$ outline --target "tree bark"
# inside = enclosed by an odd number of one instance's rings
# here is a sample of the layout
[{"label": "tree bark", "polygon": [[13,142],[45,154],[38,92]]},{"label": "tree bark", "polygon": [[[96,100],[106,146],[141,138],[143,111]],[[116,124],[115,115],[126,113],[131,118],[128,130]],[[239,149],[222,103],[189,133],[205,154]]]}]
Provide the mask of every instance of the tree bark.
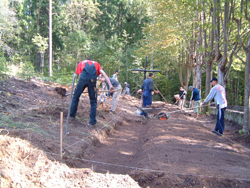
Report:
[{"label": "tree bark", "polygon": [[224,15],[223,32],[224,39],[223,48],[223,56],[221,62],[222,63],[218,63],[218,80],[221,85],[225,87],[226,85],[226,79],[225,79],[227,71],[229,70],[226,66],[228,62],[228,28],[229,16],[228,18],[229,10],[229,1],[225,1],[224,8]]},{"label": "tree bark", "polygon": [[51,78],[52,74],[52,0],[49,0],[49,75]]},{"label": "tree bark", "polygon": [[[211,87],[210,81],[212,77],[212,67],[215,56],[214,49],[214,36],[215,30],[214,32],[213,26],[211,30],[210,41],[210,47],[211,51],[207,53],[209,58],[207,62],[206,60],[206,81],[205,92],[205,96],[207,96],[209,94]],[[215,13],[213,10],[212,19],[212,25],[215,25]],[[204,35],[205,36],[206,36],[205,32]]]},{"label": "tree bark", "polygon": [[[220,18],[219,14],[220,8],[220,0],[214,0],[214,6],[213,10],[214,12],[215,26],[214,24],[215,28],[214,32],[215,40],[215,51],[216,61],[218,65],[219,65],[222,59],[222,57],[219,46],[220,36]],[[218,69],[218,78],[220,77],[221,79],[221,76],[219,76],[220,73]],[[219,81],[220,83],[220,80]]]},{"label": "tree bark", "polygon": [[250,92],[250,84],[249,86],[250,80],[250,72],[249,74],[250,68],[250,37],[249,37],[246,48],[246,58],[245,75],[245,87],[244,104],[244,114],[243,131],[243,132],[246,137],[249,133],[250,127],[249,128],[250,117],[250,113],[249,115],[250,109],[250,103],[249,105],[250,99],[249,100]]}]

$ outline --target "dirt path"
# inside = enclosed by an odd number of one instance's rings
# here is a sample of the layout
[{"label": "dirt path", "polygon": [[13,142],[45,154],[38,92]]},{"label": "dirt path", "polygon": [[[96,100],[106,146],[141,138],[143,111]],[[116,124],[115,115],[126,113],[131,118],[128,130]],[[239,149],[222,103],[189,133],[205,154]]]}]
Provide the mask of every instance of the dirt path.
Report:
[{"label": "dirt path", "polygon": [[[158,120],[150,120],[147,124],[133,123],[126,123],[117,127],[114,133],[96,147],[89,160],[112,164],[120,165],[122,166],[112,166],[93,163],[89,163],[82,167],[92,167],[95,171],[104,173],[108,171],[111,173],[124,174],[128,174],[136,168],[140,168],[152,170],[156,172],[164,172],[164,174],[185,176],[187,175],[195,177],[209,179],[212,181],[215,177],[226,181],[240,179],[250,180],[250,153],[242,148],[226,139],[225,137],[230,137],[232,127],[228,125],[224,137],[220,137],[210,132],[214,128],[215,122],[214,117],[202,115],[198,120],[181,113],[171,114],[171,118],[166,121]],[[125,168],[129,166],[133,168]]]}]

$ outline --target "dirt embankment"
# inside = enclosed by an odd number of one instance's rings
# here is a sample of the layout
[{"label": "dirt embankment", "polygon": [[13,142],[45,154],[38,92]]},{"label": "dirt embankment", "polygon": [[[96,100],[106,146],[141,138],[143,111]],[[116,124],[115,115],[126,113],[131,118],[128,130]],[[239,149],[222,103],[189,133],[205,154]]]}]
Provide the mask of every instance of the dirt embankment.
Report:
[{"label": "dirt embankment", "polygon": [[[141,102],[137,99],[129,96],[121,97],[116,114],[109,114],[111,99],[107,99],[104,104],[98,103],[97,122],[96,126],[92,128],[86,126],[89,120],[89,111],[90,105],[87,95],[82,95],[78,110],[77,119],[69,122],[68,130],[69,134],[63,138],[63,159],[60,158],[60,112],[63,112],[64,132],[65,132],[69,101],[69,97],[64,97],[56,92],[54,88],[62,86],[55,84],[47,84],[36,79],[29,82],[14,79],[0,80],[0,119],[1,135],[7,134],[13,138],[6,136],[1,136],[1,184],[16,187],[137,187],[138,183],[142,187],[250,187],[250,162],[249,158],[250,138],[242,139],[238,133],[240,127],[232,122],[226,122],[226,130],[222,138],[209,132],[214,128],[215,120],[214,116],[202,115],[198,120],[190,116],[191,112],[179,112],[176,106],[165,104],[166,111],[171,117],[167,120],[151,119],[147,121],[134,115],[136,108],[130,106]],[[22,142],[19,138],[27,140]]]}]

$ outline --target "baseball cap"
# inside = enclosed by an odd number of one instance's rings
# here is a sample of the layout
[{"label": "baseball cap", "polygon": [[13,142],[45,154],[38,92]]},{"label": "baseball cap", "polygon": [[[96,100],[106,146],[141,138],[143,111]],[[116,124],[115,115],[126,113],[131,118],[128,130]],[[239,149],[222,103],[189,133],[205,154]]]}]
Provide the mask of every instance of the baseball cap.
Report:
[{"label": "baseball cap", "polygon": [[193,89],[194,87],[193,86],[189,86],[189,90]]},{"label": "baseball cap", "polygon": [[215,77],[214,76],[210,82],[214,81],[218,81],[219,80]]}]

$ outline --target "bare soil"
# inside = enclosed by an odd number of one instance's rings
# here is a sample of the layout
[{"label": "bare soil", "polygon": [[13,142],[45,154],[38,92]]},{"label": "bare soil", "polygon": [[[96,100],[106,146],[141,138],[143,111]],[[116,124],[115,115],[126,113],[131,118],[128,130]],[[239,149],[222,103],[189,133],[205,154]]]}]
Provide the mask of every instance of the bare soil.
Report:
[{"label": "bare soil", "polygon": [[[111,99],[107,99],[104,104],[98,101],[97,124],[93,127],[88,127],[90,103],[87,94],[82,95],[77,114],[78,118],[69,122],[67,136],[66,132],[66,125],[70,96],[64,97],[57,92],[55,88],[64,86],[53,83],[45,83],[35,78],[28,82],[12,78],[5,80],[0,80],[0,122],[1,138],[0,163],[1,167],[0,176],[1,184],[5,182],[4,187],[54,187],[139,187],[200,187],[250,187],[250,137],[244,138],[239,135],[240,126],[232,122],[226,122],[226,129],[224,135],[220,137],[212,133],[216,121],[215,116],[202,114],[197,119],[193,118],[192,111],[181,111],[174,105],[163,103],[170,118],[166,120],[152,119],[152,113],[149,120],[143,119],[133,114],[137,109],[132,106],[140,104],[140,100],[129,96],[121,97],[116,114],[109,114]],[[60,112],[63,112],[63,159],[60,158]],[[23,180],[17,180],[18,174],[23,174]],[[22,165],[21,171],[13,167],[18,165]],[[49,179],[58,178],[53,181],[45,181],[42,177]],[[64,180],[64,184],[60,184],[60,177]],[[70,88],[64,87],[69,93]],[[154,102],[155,106],[161,102]]]}]

